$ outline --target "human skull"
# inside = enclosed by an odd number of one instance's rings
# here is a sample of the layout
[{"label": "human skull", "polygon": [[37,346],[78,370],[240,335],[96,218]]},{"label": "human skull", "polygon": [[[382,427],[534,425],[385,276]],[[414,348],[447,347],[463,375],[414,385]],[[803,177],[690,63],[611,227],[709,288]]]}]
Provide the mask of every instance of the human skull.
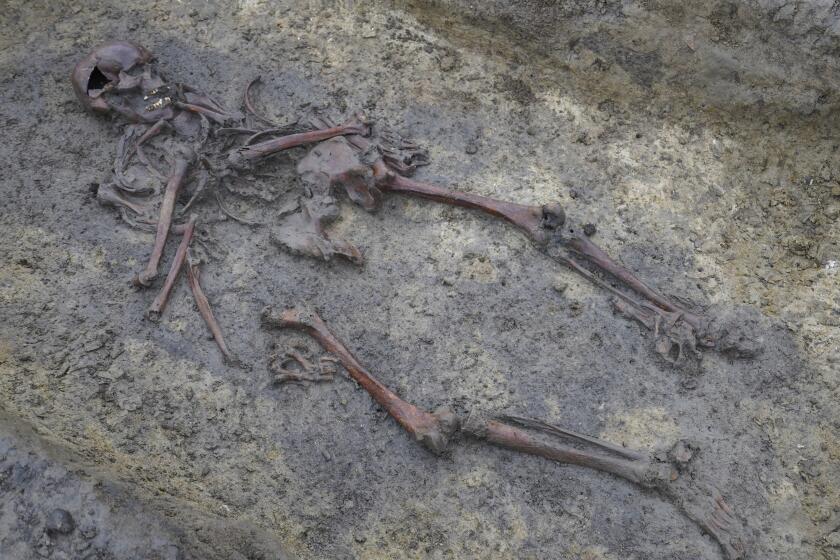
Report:
[{"label": "human skull", "polygon": [[158,73],[153,62],[154,58],[151,52],[143,47],[126,41],[111,41],[96,48],[75,66],[71,78],[75,92],[81,102],[92,111],[104,114],[115,113],[132,122],[155,122],[161,119],[170,119],[175,115],[174,110],[170,105],[174,92],[170,92],[171,88]]}]

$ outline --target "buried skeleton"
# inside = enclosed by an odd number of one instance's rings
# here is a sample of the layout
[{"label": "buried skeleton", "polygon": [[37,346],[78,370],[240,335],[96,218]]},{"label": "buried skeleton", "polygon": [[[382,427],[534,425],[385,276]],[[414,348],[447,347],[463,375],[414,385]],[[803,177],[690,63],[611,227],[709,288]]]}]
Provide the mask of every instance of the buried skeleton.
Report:
[{"label": "buried skeleton", "polygon": [[[653,333],[655,353],[673,364],[685,364],[706,348],[746,359],[760,351],[760,341],[729,320],[726,312],[699,312],[686,303],[658,292],[601,250],[558,204],[529,205],[498,200],[411,179],[419,167],[430,163],[424,149],[363,115],[355,115],[337,126],[323,111],[286,124],[276,123],[256,112],[252,94],[256,79],[244,88],[244,113],[230,111],[194,87],[164,79],[148,50],[126,42],[113,42],[96,49],[77,66],[72,78],[77,95],[93,112],[116,115],[126,126],[117,150],[113,182],[98,188],[99,201],[117,208],[126,224],[155,233],[147,265],[133,280],[138,289],[154,286],[170,234],[182,235],[172,266],[147,315],[152,319],[163,315],[173,285],[184,271],[200,312],[225,358],[232,364],[240,364],[228,347],[200,283],[196,228],[214,223],[200,216],[206,202],[214,203],[222,214],[249,227],[271,227],[274,244],[294,253],[330,261],[335,255],[361,266],[364,255],[351,241],[331,236],[327,228],[340,214],[337,198],[341,193],[366,210],[375,212],[386,194],[393,193],[473,209],[505,221],[522,231],[546,257],[566,266],[610,295],[618,314],[634,320]],[[697,487],[695,476],[680,476],[680,470],[691,462],[690,445],[672,454],[685,460],[661,460],[611,448],[607,444],[531,420],[509,417],[479,420],[480,414],[462,422],[449,413],[429,414],[404,402],[364,371],[314,314],[309,320],[267,318],[267,322],[310,331],[350,371],[360,372],[357,379],[401,424],[434,451],[443,450],[447,436],[459,432],[509,448],[611,472],[664,494],[718,541],[728,557],[741,557],[745,544],[739,522],[711,483]],[[296,167],[303,186],[297,204],[278,214],[278,223],[267,224],[246,220],[230,211],[224,197],[268,165],[276,152],[311,145],[309,154]],[[333,370],[320,361],[321,372],[313,376],[310,362],[294,352],[289,358],[307,372],[297,375],[281,364],[283,382],[329,379]],[[561,433],[596,450],[546,443],[526,431],[536,428],[538,434]]]}]

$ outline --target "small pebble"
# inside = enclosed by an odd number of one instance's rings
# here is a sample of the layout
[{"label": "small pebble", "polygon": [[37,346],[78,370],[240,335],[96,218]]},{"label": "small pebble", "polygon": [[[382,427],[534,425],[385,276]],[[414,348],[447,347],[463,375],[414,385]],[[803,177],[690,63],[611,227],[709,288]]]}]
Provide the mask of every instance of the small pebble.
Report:
[{"label": "small pebble", "polygon": [[681,383],[682,388],[686,390],[693,390],[697,388],[698,384],[696,380],[692,377],[686,377]]},{"label": "small pebble", "polygon": [[465,149],[466,153],[471,155],[477,153],[478,149],[477,143],[473,141],[471,141],[466,144]]},{"label": "small pebble", "polygon": [[67,511],[63,509],[57,508],[48,515],[46,522],[47,533],[51,535],[60,534],[70,534],[75,528],[75,522],[71,514]]},{"label": "small pebble", "polygon": [[591,223],[588,223],[583,226],[583,231],[586,236],[589,237],[593,236],[596,232],[597,230],[595,225]]},{"label": "small pebble", "polygon": [[456,65],[456,59],[453,55],[449,54],[445,54],[440,58],[439,62],[439,66],[442,71],[446,72],[450,71],[454,69]]},{"label": "small pebble", "polygon": [[98,534],[98,530],[94,525],[90,525],[83,527],[80,531],[82,535],[85,539],[93,539]]}]

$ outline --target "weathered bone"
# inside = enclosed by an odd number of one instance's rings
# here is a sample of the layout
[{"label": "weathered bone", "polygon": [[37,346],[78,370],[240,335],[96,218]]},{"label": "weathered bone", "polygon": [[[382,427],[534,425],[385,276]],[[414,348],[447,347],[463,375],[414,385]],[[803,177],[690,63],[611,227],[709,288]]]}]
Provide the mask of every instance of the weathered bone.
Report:
[{"label": "weathered bone", "polygon": [[358,362],[353,355],[346,347],[330,330],[318,314],[311,310],[293,309],[278,313],[268,309],[261,314],[265,325],[283,329],[296,329],[314,338],[328,352],[336,357],[351,377],[365,389],[377,403],[381,405],[394,419],[419,441],[433,452],[439,454],[445,450],[449,436],[453,433],[456,427],[451,421],[455,417],[449,412],[429,413],[401,399],[387,387],[369,374]]},{"label": "weathered bone", "polygon": [[212,335],[223,356],[228,363],[236,365],[241,365],[238,360],[230,351],[225,341],[220,327],[214,315],[208,300],[200,284],[200,261],[192,258],[188,248],[187,253],[187,276],[189,285],[200,313]]},{"label": "weathered bone", "polygon": [[134,284],[139,287],[148,287],[157,276],[159,262],[163,253],[170,227],[175,205],[176,198],[181,187],[184,182],[192,157],[176,156],[174,164],[162,200],[153,250],[146,268],[134,279]]},{"label": "weathered bone", "polygon": [[181,241],[176,252],[172,265],[161,290],[147,311],[146,316],[149,319],[154,321],[158,319],[162,313],[168,301],[171,292],[185,262],[194,231],[197,218],[192,214],[187,224]]},{"label": "weathered bone", "polygon": [[[747,543],[746,527],[726,503],[719,490],[692,466],[696,449],[681,441],[663,458],[621,448],[608,442],[536,420],[514,416],[489,416],[478,413],[469,414],[463,422],[450,409],[442,407],[432,414],[400,398],[361,366],[342,341],[333,334],[315,311],[292,309],[280,312],[268,307],[262,313],[263,326],[298,330],[314,338],[326,351],[335,356],[348,373],[401,425],[433,453],[441,454],[459,433],[505,448],[546,458],[556,462],[577,465],[613,474],[647,489],[655,490],[717,541],[727,559],[736,560],[744,557]],[[561,443],[538,435],[558,437],[571,443]]]},{"label": "weathered bone", "polygon": [[[186,233],[163,288],[146,314],[153,319],[162,312],[184,260],[188,260],[187,277],[199,309],[226,359],[235,362],[224,341],[221,331],[200,285],[198,263],[189,258],[188,248],[194,224],[172,224],[177,198],[188,179],[188,171],[194,159],[202,162],[191,197],[177,215],[184,215],[209,186],[222,212],[234,219],[245,222],[227,209],[214,185],[229,174],[237,161],[247,163],[278,151],[344,134],[367,134],[368,128],[363,119],[356,117],[341,126],[312,131],[300,126],[286,127],[273,126],[272,131],[248,130],[250,136],[245,145],[228,153],[216,153],[222,164],[214,169],[203,152],[210,135],[211,124],[224,127],[241,120],[241,116],[227,110],[209,96],[187,85],[168,82],[157,70],[153,56],[147,49],[126,41],[113,41],[96,48],[76,65],[70,80],[81,103],[94,112],[118,115],[129,123],[119,142],[114,167],[115,184],[98,187],[97,195],[100,202],[117,208],[125,222],[140,229],[155,231],[155,238],[148,264],[133,280],[138,287],[149,287],[156,277],[170,231]],[[182,140],[192,140],[192,149],[182,145],[164,150],[164,155],[170,162],[170,173],[166,177],[147,156],[144,147],[167,128]],[[334,219],[327,214],[314,211],[315,205],[310,201],[310,221],[302,226],[311,228],[310,237],[324,237],[322,224]],[[148,181],[141,185],[125,171],[133,156],[146,168]],[[337,242],[334,247],[322,246],[327,253],[343,253],[354,261],[362,256]],[[162,182],[166,183],[157,220],[150,215]],[[298,133],[253,144],[254,140],[264,134],[275,136],[288,128]],[[245,103],[247,111],[254,113],[248,94],[253,83],[246,88]],[[236,127],[221,130],[242,130]]]},{"label": "weathered bone", "polygon": [[246,145],[232,151],[228,156],[228,164],[234,168],[240,168],[258,159],[295,147],[319,142],[343,135],[366,135],[370,129],[362,117],[355,116],[347,122],[338,126],[283,136],[255,144]]},{"label": "weathered bone", "polygon": [[364,261],[361,252],[353,245],[341,239],[333,238],[326,233],[325,226],[337,219],[339,215],[339,210],[334,198],[325,196],[314,196],[310,198],[302,198],[299,202],[300,211],[292,214],[269,233],[272,243],[282,246],[294,254],[318,258],[328,261],[334,256],[339,256],[346,259],[355,264],[360,264]]},{"label": "weathered bone", "polygon": [[[275,382],[279,384],[290,383],[323,382],[333,381],[336,371],[337,359],[330,356],[320,356],[317,365],[310,360],[297,350],[289,350],[278,360],[270,362],[269,366],[275,375]],[[301,370],[296,370],[289,367],[292,363],[296,364]]]},{"label": "weathered bone", "polygon": [[[335,188],[342,188],[351,200],[368,210],[377,209],[383,192],[391,192],[479,210],[507,221],[525,232],[545,254],[575,271],[617,297],[616,308],[625,315],[635,319],[654,332],[656,350],[667,361],[680,362],[688,350],[694,353],[698,347],[714,348],[718,340],[708,327],[710,320],[687,309],[651,288],[630,271],[615,261],[583,234],[563,227],[566,221],[565,213],[559,204],[532,206],[500,201],[492,198],[445,188],[406,177],[389,167],[374,141],[357,135],[351,135],[317,144],[299,164],[298,170],[305,183],[312,187],[313,196],[330,197]],[[613,277],[627,288],[644,298],[639,300],[611,286],[583,266],[576,258],[583,259],[596,269]],[[289,216],[287,222],[307,220],[303,217]],[[317,240],[311,239],[309,244],[317,246]],[[325,231],[321,238],[329,240]],[[290,243],[284,245],[294,250]]]}]

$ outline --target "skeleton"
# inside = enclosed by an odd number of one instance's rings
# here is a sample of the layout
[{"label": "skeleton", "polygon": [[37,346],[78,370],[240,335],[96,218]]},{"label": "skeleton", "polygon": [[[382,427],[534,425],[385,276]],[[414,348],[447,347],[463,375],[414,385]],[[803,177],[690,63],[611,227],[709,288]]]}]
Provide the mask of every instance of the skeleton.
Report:
[{"label": "skeleton", "polygon": [[[387,128],[379,127],[375,138],[366,138],[372,129],[363,115],[356,115],[337,127],[324,116],[315,116],[310,123],[280,126],[256,111],[250,94],[259,77],[245,87],[244,106],[251,120],[260,123],[249,126],[246,119],[190,86],[166,81],[156,69],[150,51],[127,42],[117,41],[100,46],[78,64],[73,73],[73,86],[80,100],[95,113],[114,114],[135,125],[128,125],[118,147],[113,183],[98,188],[99,201],[118,208],[124,221],[135,227],[155,231],[155,242],[146,268],[133,279],[138,288],[148,288],[156,278],[169,233],[183,233],[186,224],[173,223],[173,217],[184,216],[199,198],[211,191],[221,211],[230,218],[251,225],[263,225],[237,217],[225,206],[219,186],[251,173],[255,164],[278,152],[307,144],[317,144],[297,167],[306,190],[296,206],[279,215],[279,225],[272,230],[272,241],[292,252],[328,260],[337,255],[359,265],[364,261],[361,253],[351,242],[330,237],[326,227],[340,216],[333,191],[342,189],[353,202],[370,211],[378,209],[383,193],[397,193],[479,210],[509,222],[523,231],[548,257],[558,261],[610,293],[616,311],[654,332],[656,352],[674,364],[704,348],[717,348],[740,357],[749,357],[756,349],[730,345],[733,336],[718,319],[693,312],[684,304],[660,294],[606,254],[580,228],[568,222],[563,208],[555,203],[536,206],[507,202],[417,181],[409,177],[420,166],[428,164],[427,152]],[[160,171],[146,151],[157,139],[170,171]],[[220,329],[211,312],[202,312],[221,349],[225,347]],[[175,211],[179,193],[192,181],[191,196],[179,211]],[[126,172],[134,157],[143,165],[140,175]],[[147,317],[154,318],[162,314],[167,298],[161,298],[163,306],[150,308]],[[604,273],[628,290],[618,289],[595,272]],[[244,143],[231,147],[231,137],[248,135]],[[156,199],[160,198],[158,217],[152,216]],[[195,274],[189,284],[201,289]],[[187,246],[187,260],[195,263]],[[172,132],[172,136],[160,139],[164,132]],[[160,197],[160,183],[166,184]]]},{"label": "skeleton", "polygon": [[[615,261],[566,220],[565,212],[557,203],[531,207],[440,187],[408,178],[417,167],[428,163],[425,150],[381,126],[373,139],[366,138],[372,130],[364,116],[356,115],[338,127],[321,115],[306,126],[297,122],[281,126],[257,113],[250,95],[257,78],[244,89],[245,116],[226,110],[212,98],[187,85],[167,81],[158,73],[149,50],[120,40],[97,48],[77,65],[71,78],[78,98],[93,112],[116,116],[128,124],[117,148],[113,182],[99,187],[97,197],[104,204],[117,208],[127,225],[156,233],[149,261],[133,280],[138,289],[154,285],[170,232],[182,236],[163,286],[148,310],[147,317],[154,320],[162,314],[180,274],[184,272],[199,310],[226,361],[239,363],[229,349],[200,282],[200,260],[191,250],[200,221],[197,213],[188,213],[202,197],[211,193],[222,214],[248,225],[262,225],[236,216],[224,205],[221,186],[250,174],[257,163],[284,149],[316,143],[297,169],[306,188],[295,206],[282,212],[271,236],[275,243],[295,253],[328,260],[335,255],[361,265],[362,253],[348,241],[332,238],[325,228],[340,215],[334,194],[340,188],[355,203],[370,211],[377,209],[384,193],[391,192],[479,210],[517,226],[549,257],[565,265],[613,295],[617,310],[655,332],[658,353],[675,362],[700,347],[721,349],[728,335],[710,320],[661,295]],[[315,313],[292,310],[282,314],[266,311],[264,325],[301,330],[314,337],[331,354],[314,361],[295,349],[269,360],[277,383],[331,381],[337,361],[408,431],[434,453],[443,453],[452,437],[465,435],[518,451],[605,471],[662,494],[717,540],[728,558],[741,558],[744,548],[743,527],[714,486],[692,467],[693,448],[683,442],[668,453],[649,456],[535,420],[510,416],[491,417],[476,413],[461,419],[446,408],[430,413],[405,402],[367,372]],[[618,289],[594,273],[587,265],[614,278],[631,293]],[[233,146],[230,140],[243,136],[246,141]],[[189,197],[178,209],[181,192]]]},{"label": "skeleton", "polygon": [[[386,129],[381,129],[372,139],[353,134],[316,144],[298,165],[298,172],[307,187],[307,193],[300,201],[298,212],[285,217],[272,236],[275,243],[293,252],[328,260],[337,255],[357,264],[362,262],[361,252],[347,240],[331,238],[324,227],[339,215],[334,193],[343,190],[352,201],[369,211],[377,210],[384,193],[396,193],[477,210],[504,220],[520,229],[550,258],[566,266],[609,293],[615,309],[621,314],[637,321],[654,333],[656,352],[669,362],[678,363],[697,353],[699,348],[714,348],[739,357],[751,357],[761,349],[732,336],[731,327],[717,317],[707,317],[689,310],[687,306],[661,294],[611,258],[584,233],[587,228],[568,223],[564,209],[557,203],[534,206],[502,201],[476,194],[449,189],[409,178],[418,167],[429,163],[426,153],[415,144]],[[630,290],[619,290],[593,271],[604,274]],[[317,123],[326,126],[330,123],[322,117]]]},{"label": "skeleton", "polygon": [[[223,202],[217,186],[227,178],[236,178],[239,171],[247,171],[254,163],[280,151],[344,134],[365,134],[368,126],[356,117],[343,125],[303,131],[296,123],[286,127],[256,130],[226,126],[235,123],[245,124],[242,116],[227,110],[207,95],[188,85],[168,81],[157,71],[152,54],[146,48],[124,41],[114,41],[98,47],[76,65],[72,74],[73,87],[80,101],[95,114],[115,115],[128,124],[118,146],[114,169],[114,182],[98,187],[97,196],[101,203],[116,207],[125,222],[134,227],[156,232],[148,264],[132,280],[137,288],[148,288],[155,282],[170,232],[183,236],[170,270],[162,288],[146,314],[149,319],[156,319],[162,314],[181,269],[186,268],[187,280],[199,310],[225,359],[232,363],[239,363],[228,348],[200,282],[200,259],[192,255],[191,246],[198,220],[194,215],[186,223],[173,223],[176,218],[184,215],[208,189],[213,193],[221,211],[236,220]],[[179,195],[190,183],[194,184],[189,200],[176,212]],[[231,135],[249,135],[244,144],[229,149],[228,140]],[[164,159],[168,164],[168,171],[160,170],[155,159]],[[248,84],[245,95],[245,106],[251,108]],[[160,158],[151,158],[148,149],[160,152]],[[140,163],[140,167],[130,167],[135,157]],[[152,213],[156,204],[159,208],[157,217]],[[263,135],[271,138],[256,142]]]},{"label": "skeleton", "polygon": [[529,418],[473,412],[459,416],[445,406],[430,413],[402,399],[365,369],[316,312],[305,309],[290,309],[281,312],[267,307],[261,316],[265,328],[294,329],[314,338],[383,409],[420,443],[433,453],[439,455],[446,452],[451,442],[461,436],[470,437],[512,450],[538,456],[561,463],[578,465],[613,474],[658,494],[675,505],[681,512],[717,541],[725,557],[732,560],[745,557],[747,544],[747,529],[743,521],[732,511],[713,481],[694,468],[693,460],[699,450],[687,441],[680,441],[669,451],[652,455],[627,449],[602,440]]}]

